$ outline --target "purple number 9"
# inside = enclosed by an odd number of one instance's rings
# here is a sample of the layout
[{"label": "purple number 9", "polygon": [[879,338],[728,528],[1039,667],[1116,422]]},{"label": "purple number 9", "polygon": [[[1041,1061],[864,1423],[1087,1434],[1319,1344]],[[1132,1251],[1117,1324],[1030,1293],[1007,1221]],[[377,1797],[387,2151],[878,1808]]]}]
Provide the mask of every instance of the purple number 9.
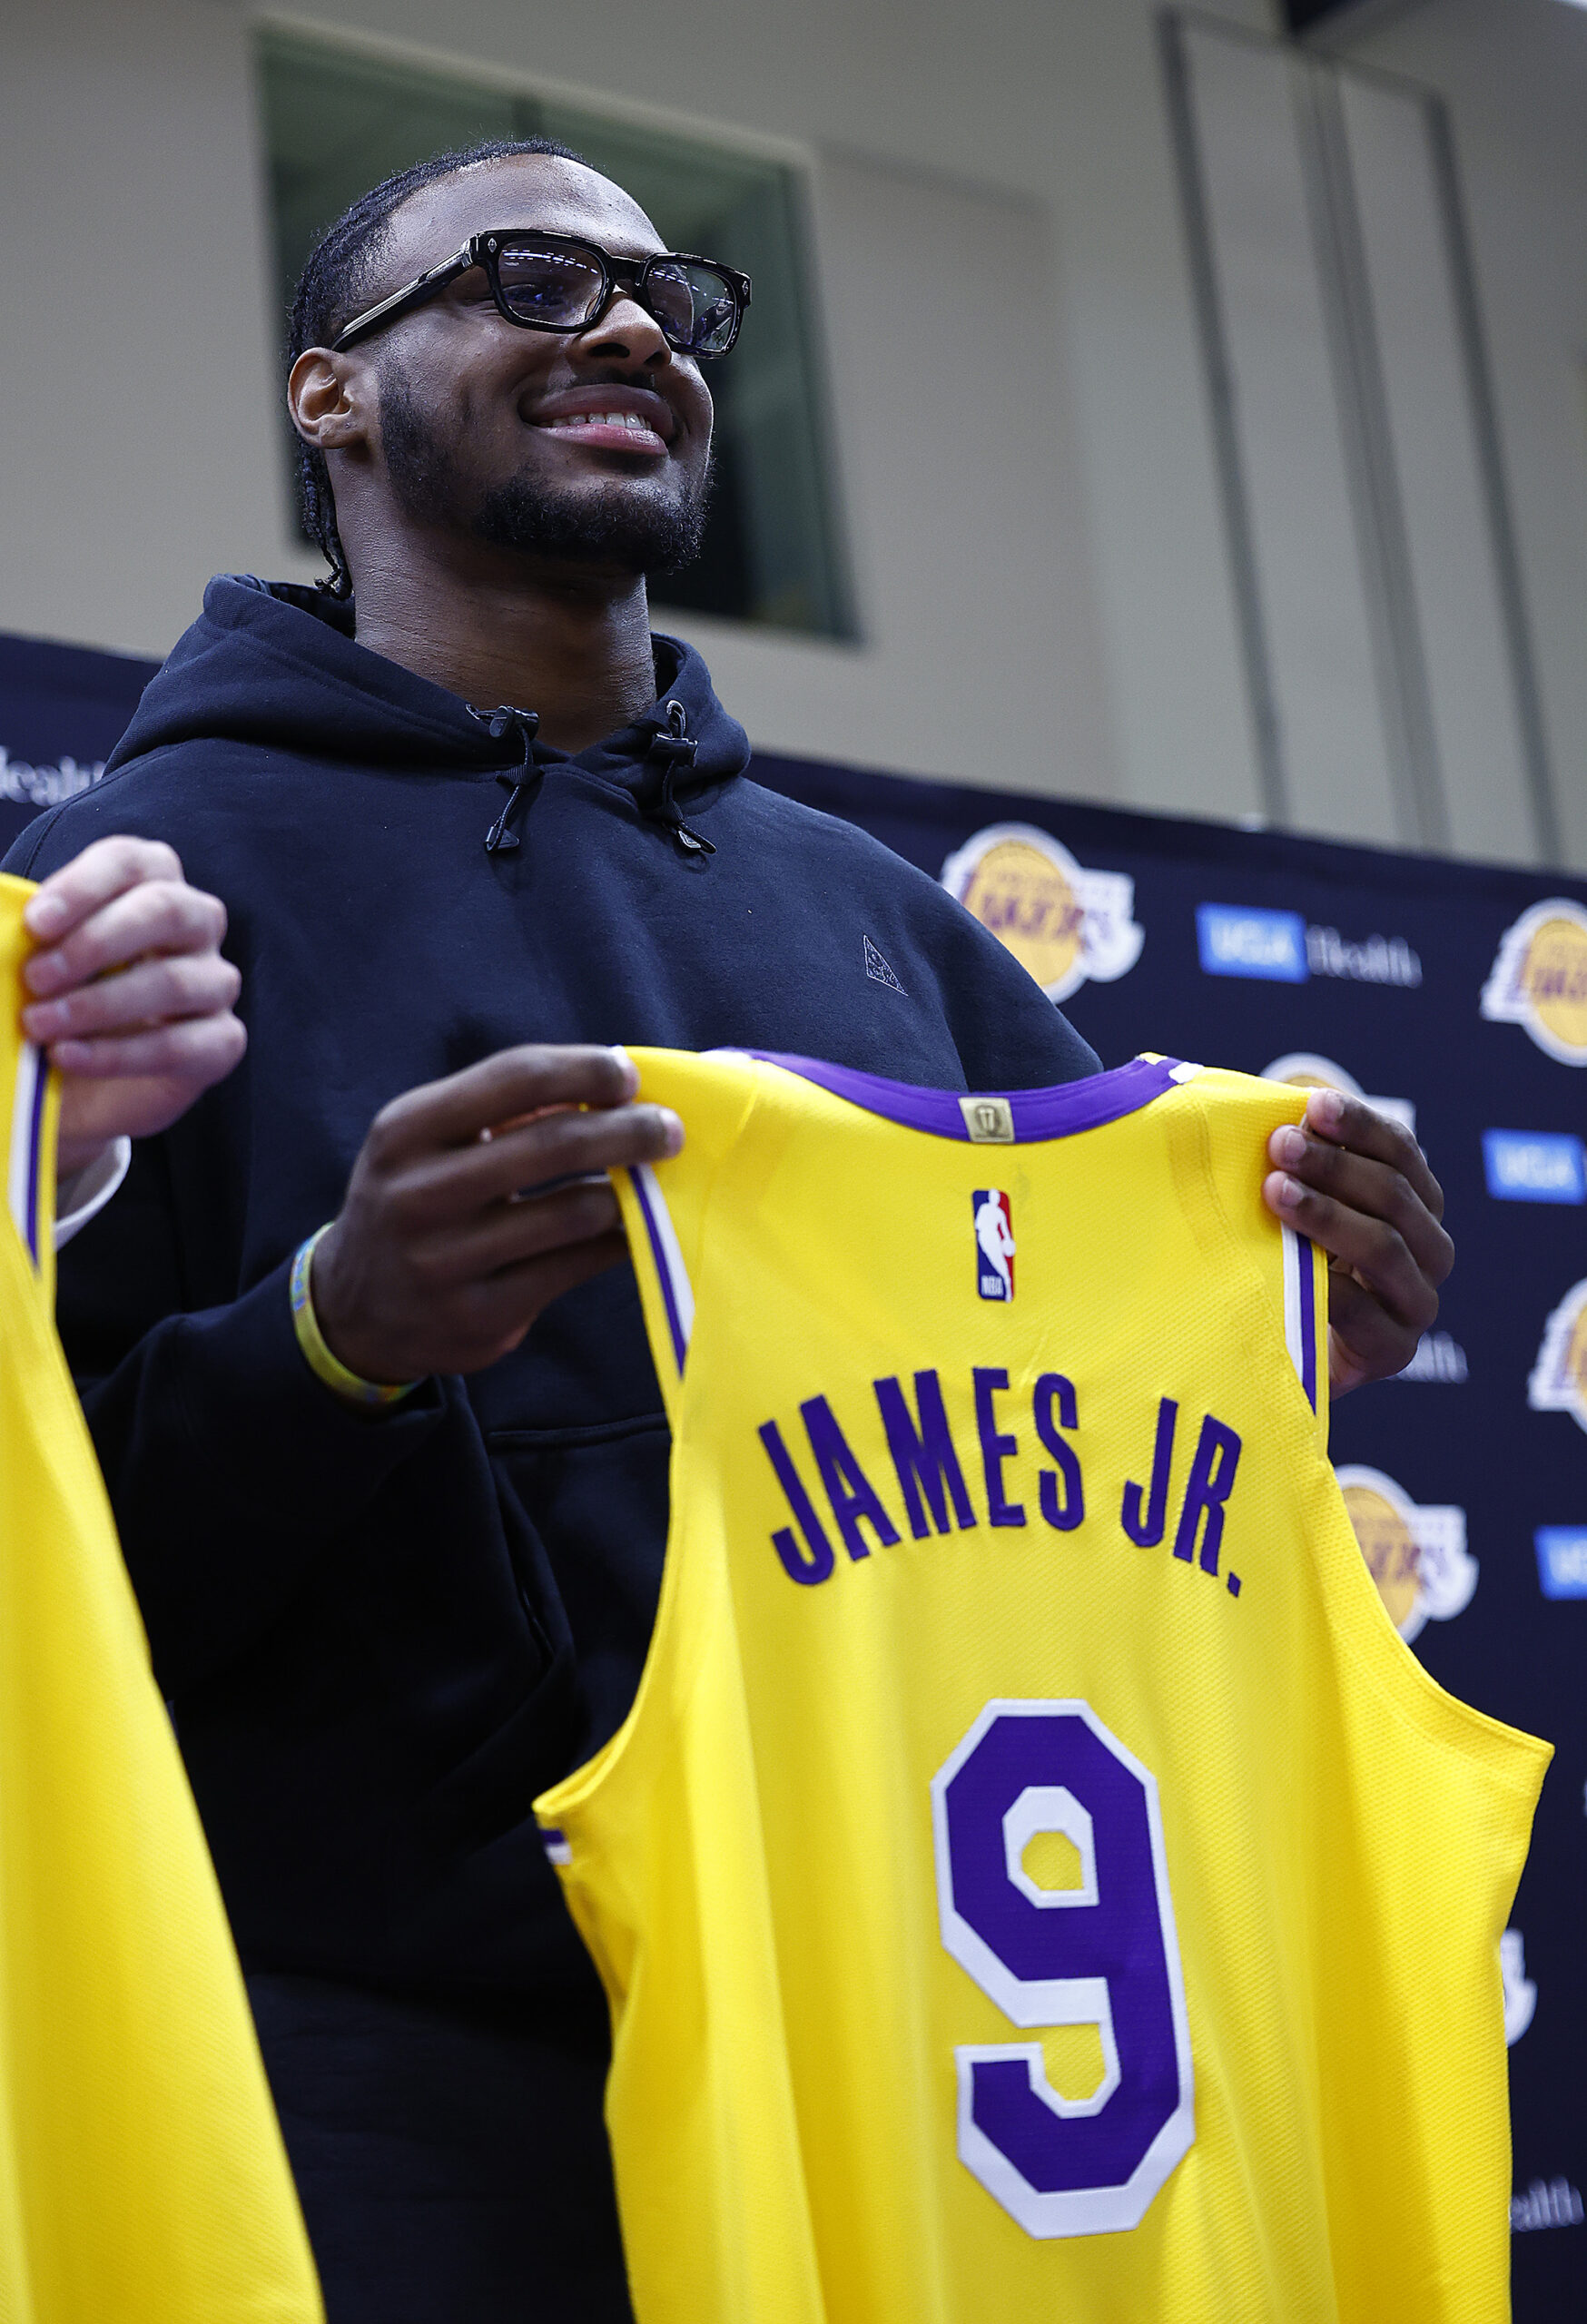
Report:
[{"label": "purple number 9", "polygon": [[[1070,2100],[1050,2086],[1040,2042],[957,2046],[959,2157],[1028,2234],[1043,2239],[1133,2229],[1194,2140],[1193,2086],[1188,2022],[1155,1779],[1081,1701],[991,1700],[932,1781],[941,1927],[945,1948],[1016,2027],[1096,2024],[1105,2071],[1088,2097]],[[1041,1832],[1065,1833],[1079,1856],[1080,1884],[1059,1890],[1040,1888],[1022,1866],[1027,1845]]]}]

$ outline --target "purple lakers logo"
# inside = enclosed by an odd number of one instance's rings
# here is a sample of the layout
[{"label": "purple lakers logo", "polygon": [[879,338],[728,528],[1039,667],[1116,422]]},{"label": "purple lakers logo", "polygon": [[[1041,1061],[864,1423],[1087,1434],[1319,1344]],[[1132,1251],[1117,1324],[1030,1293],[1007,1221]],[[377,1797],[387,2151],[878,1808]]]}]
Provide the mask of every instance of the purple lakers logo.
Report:
[{"label": "purple lakers logo", "polygon": [[976,1190],[972,1195],[972,1216],[977,1246],[978,1290],[983,1299],[1010,1302],[1014,1295],[1013,1264],[1016,1246],[1012,1232],[1010,1200],[1006,1193],[997,1190]]}]

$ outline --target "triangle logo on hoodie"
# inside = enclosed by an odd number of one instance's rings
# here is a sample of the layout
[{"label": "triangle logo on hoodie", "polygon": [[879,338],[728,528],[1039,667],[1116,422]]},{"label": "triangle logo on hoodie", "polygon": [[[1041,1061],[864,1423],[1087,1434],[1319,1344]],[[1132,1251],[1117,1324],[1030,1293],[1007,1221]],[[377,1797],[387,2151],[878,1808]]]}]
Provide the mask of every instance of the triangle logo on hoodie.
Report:
[{"label": "triangle logo on hoodie", "polygon": [[867,977],[890,990],[907,997],[906,990],[882,955],[867,934],[863,936],[865,970]]}]

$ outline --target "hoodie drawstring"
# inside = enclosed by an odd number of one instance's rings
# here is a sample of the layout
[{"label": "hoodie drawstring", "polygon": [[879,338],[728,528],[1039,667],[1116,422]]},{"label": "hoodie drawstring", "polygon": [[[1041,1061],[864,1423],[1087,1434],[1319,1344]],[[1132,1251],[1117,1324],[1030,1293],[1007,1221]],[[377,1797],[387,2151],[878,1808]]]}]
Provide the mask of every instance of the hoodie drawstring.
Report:
[{"label": "hoodie drawstring", "polygon": [[[645,756],[660,766],[661,779],[642,811],[673,836],[685,855],[702,857],[715,853],[715,844],[687,823],[675,796],[678,773],[694,766],[700,743],[686,735],[687,714],[682,703],[671,698],[664,704],[667,728],[655,734]],[[485,711],[470,704],[468,710],[487,728],[493,740],[500,740],[516,728],[520,739],[522,755],[518,768],[498,773],[496,780],[508,788],[508,796],[483,842],[487,853],[515,851],[522,844],[515,825],[527,801],[531,800],[544,778],[544,768],[535,761],[533,747],[539,723],[537,714],[506,704]]]},{"label": "hoodie drawstring", "polygon": [[686,855],[709,855],[716,852],[714,843],[691,827],[685,819],[675,796],[675,784],[679,770],[693,767],[700,743],[686,736],[686,714],[682,704],[670,698],[664,706],[668,724],[666,731],[656,733],[646,755],[661,765],[662,775],[658,792],[645,812],[670,832]]},{"label": "hoodie drawstring", "polygon": [[522,756],[518,769],[498,773],[497,781],[508,788],[508,797],[485,839],[484,847],[489,854],[517,850],[522,842],[512,826],[523,801],[539,787],[545,771],[534,762],[533,746],[539,722],[537,714],[505,704],[487,712],[468,704],[469,713],[485,724],[493,740],[500,740],[515,727],[521,739]]}]

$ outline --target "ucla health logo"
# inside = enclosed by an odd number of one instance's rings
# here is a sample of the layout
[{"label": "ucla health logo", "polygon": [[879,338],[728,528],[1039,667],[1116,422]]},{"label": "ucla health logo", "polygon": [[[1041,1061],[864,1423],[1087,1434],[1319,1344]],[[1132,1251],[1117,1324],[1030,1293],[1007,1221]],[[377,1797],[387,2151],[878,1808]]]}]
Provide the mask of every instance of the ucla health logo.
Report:
[{"label": "ucla health logo", "polygon": [[1423,972],[1419,957],[1403,938],[1374,934],[1359,941],[1346,940],[1335,927],[1306,924],[1296,911],[1208,902],[1196,908],[1200,964],[1205,973],[1303,982],[1314,976],[1414,989],[1421,984]]},{"label": "ucla health logo", "polygon": [[946,860],[941,883],[1009,949],[1056,1003],[1068,1000],[1086,980],[1116,981],[1135,965],[1144,943],[1144,931],[1133,919],[1133,880],[1125,874],[1084,870],[1058,841],[1038,827],[1008,822],[982,829]]},{"label": "ucla health logo", "polygon": [[1358,1081],[1336,1062],[1316,1053],[1292,1052],[1276,1059],[1263,1068],[1262,1078],[1306,1088],[1334,1089],[1355,1097],[1377,1111],[1400,1123],[1415,1136],[1415,1108],[1413,1101],[1404,1098],[1365,1095]]},{"label": "ucla health logo", "polygon": [[1547,1320],[1536,1363],[1528,1381],[1528,1403],[1534,1411],[1567,1411],[1587,1431],[1587,1279],[1574,1285]]},{"label": "ucla health logo", "polygon": [[1008,1194],[999,1190],[976,1190],[972,1195],[972,1216],[978,1258],[978,1290],[982,1299],[1010,1302],[1014,1295],[1014,1260],[1016,1246],[1011,1226],[1011,1213]]},{"label": "ucla health logo", "polygon": [[1556,1060],[1576,1066],[1587,1065],[1587,908],[1570,899],[1554,898],[1532,907],[1504,933],[1480,1000],[1484,1018],[1522,1024],[1536,1044]]},{"label": "ucla health logo", "polygon": [[1449,1620],[1468,1606],[1477,1584],[1478,1564],[1466,1549],[1466,1513],[1454,1506],[1417,1506],[1386,1474],[1365,1466],[1340,1466],[1336,1472],[1357,1541],[1378,1592],[1403,1640],[1413,1642],[1430,1620]]}]

